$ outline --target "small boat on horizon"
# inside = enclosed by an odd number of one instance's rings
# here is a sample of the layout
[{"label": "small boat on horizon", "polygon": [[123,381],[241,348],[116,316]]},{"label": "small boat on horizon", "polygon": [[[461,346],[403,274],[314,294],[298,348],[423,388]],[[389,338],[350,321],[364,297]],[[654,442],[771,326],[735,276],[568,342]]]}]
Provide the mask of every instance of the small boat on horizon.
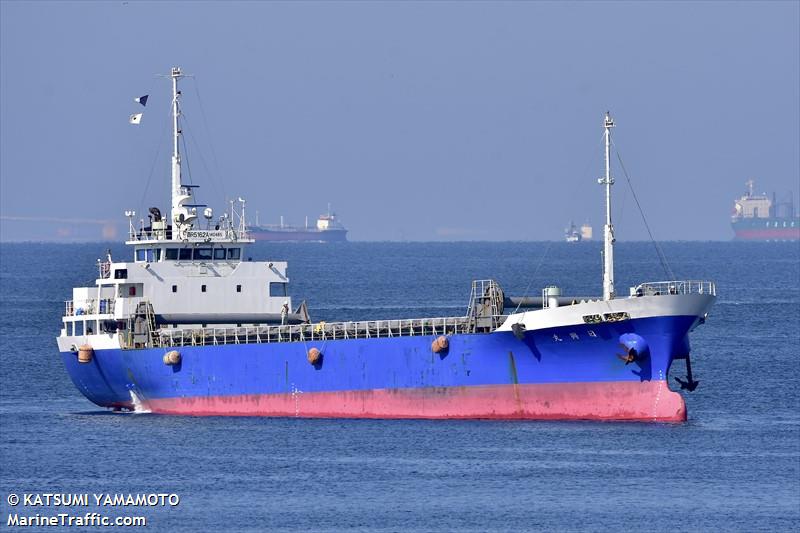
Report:
[{"label": "small boat on horizon", "polygon": [[572,220],[569,225],[565,230],[565,242],[572,243],[592,240],[593,233],[593,229],[588,223],[584,223],[579,229]]}]

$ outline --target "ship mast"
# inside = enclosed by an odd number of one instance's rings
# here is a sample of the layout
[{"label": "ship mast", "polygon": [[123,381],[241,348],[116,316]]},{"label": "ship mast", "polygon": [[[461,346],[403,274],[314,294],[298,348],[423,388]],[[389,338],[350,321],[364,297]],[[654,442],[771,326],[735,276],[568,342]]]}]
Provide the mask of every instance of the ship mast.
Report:
[{"label": "ship mast", "polygon": [[180,240],[184,238],[185,231],[191,228],[197,216],[195,206],[188,206],[184,204],[192,198],[192,191],[191,186],[182,185],[181,172],[181,157],[179,149],[179,143],[182,133],[179,121],[181,114],[179,101],[181,93],[178,89],[178,80],[187,76],[181,72],[181,67],[172,67],[170,76],[172,80],[172,93],[173,145],[171,183],[171,220],[173,229],[172,234],[172,240]]},{"label": "ship mast", "polygon": [[[179,101],[180,93],[178,90],[178,79],[182,77],[182,73],[180,67],[173,67],[171,71],[172,86],[173,144],[172,162],[171,213],[171,219],[175,225],[179,219],[181,208],[179,201],[179,197],[181,194],[181,165],[179,149],[179,140],[181,133],[179,126],[179,118],[180,114]],[[173,239],[178,238],[178,231],[173,231]]]},{"label": "ship mast", "polygon": [[611,129],[615,125],[608,111],[605,116],[604,124],[605,132],[605,176],[597,181],[602,185],[605,185],[606,199],[606,220],[604,228],[604,251],[603,256],[604,260],[603,271],[603,300],[610,300],[615,297],[614,282],[614,269],[613,248],[615,240],[613,227],[611,219],[611,186],[614,182],[610,170],[610,159]]}]

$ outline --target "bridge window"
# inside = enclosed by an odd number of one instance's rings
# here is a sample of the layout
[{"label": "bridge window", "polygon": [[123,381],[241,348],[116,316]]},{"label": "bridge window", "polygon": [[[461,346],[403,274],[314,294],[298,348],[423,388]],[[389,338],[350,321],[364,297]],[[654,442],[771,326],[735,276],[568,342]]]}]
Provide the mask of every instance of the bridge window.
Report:
[{"label": "bridge window", "polygon": [[155,260],[158,260],[159,255],[156,253],[160,250],[146,249],[136,249],[136,262],[153,262],[155,256]]},{"label": "bridge window", "polygon": [[215,248],[213,254],[214,252],[214,259],[217,260],[225,260],[226,256],[226,249],[224,248]]},{"label": "bridge window", "polygon": [[192,249],[190,248],[182,248],[179,252],[179,260],[183,261],[185,260],[189,260],[189,262],[192,258]]},{"label": "bridge window", "polygon": [[278,282],[270,282],[269,287],[270,297],[283,297],[287,296],[287,284]]},{"label": "bridge window", "polygon": [[127,269],[115,269],[114,274],[114,279],[127,279]]},{"label": "bridge window", "polygon": [[178,258],[178,252],[179,250],[175,248],[167,248],[165,251],[165,260],[177,260]]},{"label": "bridge window", "polygon": [[161,248],[156,248],[155,250],[151,248],[140,248],[136,250],[136,261],[141,262],[147,261],[149,263],[161,259]]},{"label": "bridge window", "polygon": [[194,260],[212,260],[212,248],[198,248],[194,250]]},{"label": "bridge window", "polygon": [[227,251],[227,256],[228,260],[239,260],[240,258],[240,248],[229,248]]}]

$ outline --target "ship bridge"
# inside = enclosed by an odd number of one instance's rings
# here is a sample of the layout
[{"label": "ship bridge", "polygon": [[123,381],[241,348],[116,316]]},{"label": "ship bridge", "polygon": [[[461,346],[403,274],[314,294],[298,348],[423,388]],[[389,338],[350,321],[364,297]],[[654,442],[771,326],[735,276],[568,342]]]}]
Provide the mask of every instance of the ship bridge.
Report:
[{"label": "ship bridge", "polygon": [[92,343],[98,348],[119,346],[123,338],[129,338],[131,347],[142,344],[138,336],[146,329],[190,329],[215,324],[235,327],[308,322],[308,315],[303,304],[293,312],[288,287],[287,263],[283,261],[253,262],[246,254],[246,247],[255,241],[249,238],[245,215],[245,200],[230,201],[229,209],[216,218],[211,207],[195,201],[197,186],[184,184],[181,177],[180,128],[180,93],[176,84],[184,75],[178,67],[171,72],[173,91],[172,105],[173,141],[170,213],[163,215],[158,207],[149,208],[147,216],[136,221],[136,211],[125,211],[129,224],[128,239],[124,242],[134,250],[129,260],[115,260],[109,251],[105,260],[98,259],[99,275],[93,287],[74,287],[72,299],[66,302],[62,330],[63,344],[86,342],[87,336],[92,335]]}]

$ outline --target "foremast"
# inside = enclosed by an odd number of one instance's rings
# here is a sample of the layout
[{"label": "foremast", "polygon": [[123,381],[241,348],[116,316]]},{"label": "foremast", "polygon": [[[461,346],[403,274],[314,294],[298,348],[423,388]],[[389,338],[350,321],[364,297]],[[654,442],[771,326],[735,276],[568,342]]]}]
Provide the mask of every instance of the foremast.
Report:
[{"label": "foremast", "polygon": [[614,126],[614,122],[608,111],[605,116],[604,124],[605,152],[605,176],[597,181],[602,185],[605,185],[606,201],[606,219],[604,229],[603,299],[610,300],[615,297],[614,280],[614,263],[613,252],[615,239],[611,216],[611,186],[614,182],[610,170],[610,158],[611,130]]},{"label": "foremast", "polygon": [[173,91],[172,102],[173,136],[171,195],[171,221],[175,229],[172,233],[172,240],[181,240],[185,231],[192,227],[192,223],[196,218],[196,212],[187,208],[184,203],[192,198],[192,188],[182,185],[181,172],[180,139],[182,132],[180,126],[180,99],[181,93],[178,87],[178,80],[184,76],[180,67],[173,67],[171,71],[172,87]]}]

